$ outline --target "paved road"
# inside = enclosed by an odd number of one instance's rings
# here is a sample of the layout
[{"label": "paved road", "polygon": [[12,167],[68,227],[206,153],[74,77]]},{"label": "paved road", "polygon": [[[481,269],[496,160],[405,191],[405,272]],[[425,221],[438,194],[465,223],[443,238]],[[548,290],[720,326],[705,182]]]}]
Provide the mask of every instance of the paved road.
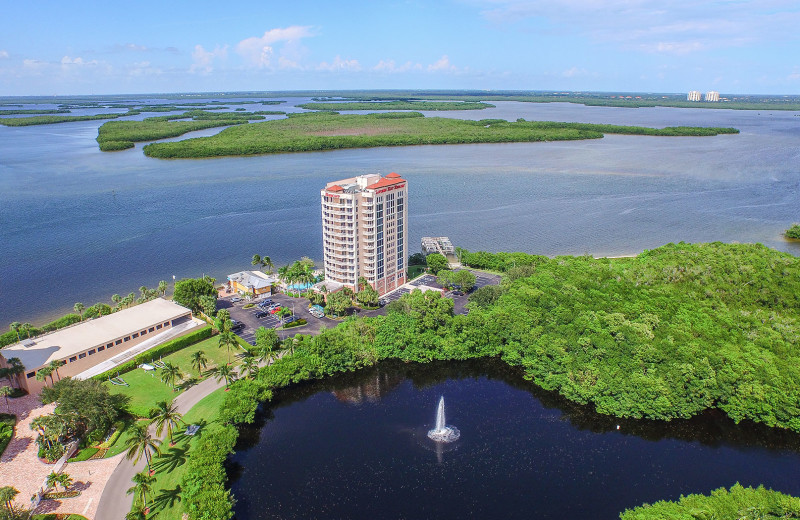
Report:
[{"label": "paved road", "polygon": [[[131,480],[135,474],[145,469],[145,462],[143,456],[135,466],[132,461],[123,457],[106,485],[97,508],[96,520],[123,520],[132,507],[133,495],[126,495],[126,491],[132,486]],[[190,388],[175,398],[175,403],[180,414],[185,414],[202,399],[215,390],[224,386],[224,382],[218,382],[212,378],[209,378]]]}]

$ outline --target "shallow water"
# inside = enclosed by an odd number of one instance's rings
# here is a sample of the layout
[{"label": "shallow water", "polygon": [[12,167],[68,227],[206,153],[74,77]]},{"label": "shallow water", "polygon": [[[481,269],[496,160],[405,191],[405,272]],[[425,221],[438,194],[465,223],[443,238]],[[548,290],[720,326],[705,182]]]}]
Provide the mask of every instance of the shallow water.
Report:
[{"label": "shallow water", "polygon": [[[662,499],[677,499],[681,494],[703,493],[739,482],[743,485],[761,485],[796,495],[800,490],[795,471],[800,460],[799,436],[748,424],[737,425],[715,413],[691,420],[664,422],[622,420],[600,415],[524,383],[515,371],[484,359],[479,362],[399,366],[391,364],[280,393],[255,426],[243,430],[230,464],[231,488],[236,498],[235,515],[240,520],[311,518],[529,518],[552,519],[575,518],[612,519],[627,508]],[[447,405],[447,423],[460,429],[461,439],[440,449],[426,435],[434,423],[437,402],[443,394]]]},{"label": "shallow water", "polygon": [[[760,242],[777,249],[800,255],[800,244],[785,241],[780,233],[800,217],[800,114],[796,112],[763,112],[691,109],[586,107],[577,105],[502,102],[493,110],[435,113],[431,116],[599,122],[655,126],[680,125],[731,126],[741,129],[742,134],[700,138],[612,136],[590,141],[383,148],[236,158],[167,161],[147,158],[137,148],[113,153],[100,153],[95,140],[101,121],[14,128],[0,126],[0,324],[15,320],[36,322],[68,311],[77,300],[89,304],[166,280],[208,274],[222,280],[226,274],[250,267],[249,259],[256,253],[269,255],[280,266],[304,255],[322,260],[319,191],[327,181],[359,174],[397,171],[409,180],[410,245],[415,251],[422,235],[448,235],[456,245],[472,250],[521,251],[550,255],[568,254],[627,255],[674,241]],[[308,99],[290,97],[288,105],[255,108],[287,110]],[[211,135],[220,129],[212,129],[198,134]]]}]

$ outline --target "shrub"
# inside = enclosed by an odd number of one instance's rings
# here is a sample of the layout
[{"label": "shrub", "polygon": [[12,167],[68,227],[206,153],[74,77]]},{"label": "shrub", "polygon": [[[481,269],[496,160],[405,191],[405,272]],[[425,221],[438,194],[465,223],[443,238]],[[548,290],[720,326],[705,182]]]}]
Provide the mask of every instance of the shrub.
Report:
[{"label": "shrub", "polygon": [[143,363],[146,363],[157,357],[164,356],[182,349],[208,338],[212,336],[212,330],[211,326],[206,326],[197,331],[175,339],[162,345],[141,353],[132,360],[122,364],[110,370],[93,377],[94,380],[103,381],[112,375],[116,375],[117,371],[121,374],[128,372],[136,368]]},{"label": "shrub", "polygon": [[795,223],[797,224],[793,224],[790,228],[785,231],[785,235],[787,238],[800,239],[800,224]]},{"label": "shrub", "polygon": [[228,456],[232,451],[238,436],[237,428],[230,426],[210,429],[192,449],[187,460],[188,468],[181,482],[183,507],[191,520],[229,520],[233,515],[232,510],[233,500],[229,490],[225,489],[227,476],[224,463]]},{"label": "shrub", "polygon": [[0,414],[0,454],[1,456],[13,436],[16,418],[14,415],[6,414]]},{"label": "shrub", "polygon": [[307,324],[307,320],[303,319],[300,319],[293,322],[284,325],[283,327],[284,329],[296,327],[301,326]]}]

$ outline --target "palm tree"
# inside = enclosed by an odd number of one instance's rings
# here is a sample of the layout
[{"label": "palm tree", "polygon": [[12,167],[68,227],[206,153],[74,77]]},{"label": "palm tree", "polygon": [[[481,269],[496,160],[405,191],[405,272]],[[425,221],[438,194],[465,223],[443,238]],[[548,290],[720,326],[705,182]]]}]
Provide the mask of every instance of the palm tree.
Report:
[{"label": "palm tree", "polygon": [[118,294],[114,294],[113,296],[112,294],[111,300],[118,306],[119,306],[122,300],[122,297]]},{"label": "palm tree", "polygon": [[19,333],[21,325],[21,323],[19,322],[12,322],[9,327],[11,331],[15,332],[19,341],[21,341],[20,333]]},{"label": "palm tree", "polygon": [[232,363],[231,362],[230,356],[231,348],[238,346],[234,333],[229,330],[225,330],[219,334],[219,348],[226,347],[228,352],[228,364]]},{"label": "palm tree", "polygon": [[155,425],[157,436],[161,436],[165,428],[169,437],[171,446],[174,445],[173,434],[174,428],[183,422],[182,417],[173,401],[168,402],[161,401],[157,403],[155,408],[151,410],[150,419],[151,417],[150,425]]},{"label": "palm tree", "polygon": [[76,313],[80,313],[79,314],[82,321],[82,314],[86,306],[82,303],[78,302],[79,303],[75,303],[73,308]]},{"label": "palm tree", "polygon": [[157,440],[153,438],[148,429],[144,424],[136,423],[132,431],[132,435],[126,441],[124,447],[127,450],[125,458],[134,460],[134,464],[137,464],[143,454],[147,462],[148,470],[152,472],[150,465],[151,460],[151,456],[153,452],[160,455],[160,449]]},{"label": "palm tree", "polygon": [[[147,502],[147,497],[151,492],[156,478],[150,474],[143,472],[135,474],[132,481],[135,485],[127,490],[126,494],[135,494],[135,496],[142,504],[145,515],[148,509]],[[133,518],[140,518],[138,515]]]},{"label": "palm tree", "polygon": [[34,327],[31,323],[23,323],[20,327],[21,331],[26,333],[27,338],[30,338],[30,334]]},{"label": "palm tree", "polygon": [[215,326],[220,333],[226,330],[230,330],[230,312],[226,309],[220,309],[217,313],[215,319]]},{"label": "palm tree", "polygon": [[73,479],[66,473],[60,473],[57,482],[63,487],[64,491],[68,491],[67,490],[73,483]]},{"label": "palm tree", "polygon": [[14,386],[14,381],[18,382],[17,383],[17,387],[19,387],[19,382],[18,378],[25,372],[25,368],[21,361],[18,357],[12,357],[7,360],[6,377],[11,385]]},{"label": "palm tree", "polygon": [[10,406],[8,398],[13,392],[12,388],[8,386],[3,386],[1,387],[0,388],[0,396],[4,397],[7,405],[7,410],[9,414],[10,412]]},{"label": "palm tree", "polygon": [[163,280],[160,280],[158,284],[158,291],[162,294],[160,295],[165,296],[168,285],[167,281]]},{"label": "palm tree", "polygon": [[165,362],[163,367],[161,369],[161,381],[169,385],[175,392],[175,381],[180,378],[181,378],[182,374],[180,368],[170,362]]},{"label": "palm tree", "polygon": [[209,373],[214,376],[218,383],[219,382],[225,379],[226,387],[226,392],[229,388],[230,384],[236,380],[236,376],[234,371],[230,365],[222,365],[209,370]]},{"label": "palm tree", "polygon": [[0,489],[0,501],[2,501],[7,511],[12,511],[13,506],[12,502],[15,497],[19,492],[17,489],[11,486],[5,486]]},{"label": "palm tree", "polygon": [[192,367],[198,372],[198,376],[201,375],[202,371],[206,369],[208,362],[203,350],[198,350],[191,355]]},{"label": "palm tree", "polygon": [[149,509],[141,505],[134,505],[132,510],[127,513],[124,520],[146,520]]},{"label": "palm tree", "polygon": [[65,490],[72,485],[73,479],[66,473],[61,473],[51,472],[47,477],[46,482],[47,486],[52,487],[57,491],[58,485],[61,485]]},{"label": "palm tree", "polygon": [[37,371],[36,376],[37,381],[44,381],[46,386],[46,379],[49,375],[52,384],[52,372],[54,371],[50,366],[45,366]]},{"label": "palm tree", "polygon": [[255,357],[251,355],[246,355],[242,360],[241,368],[240,369],[240,373],[243,373],[247,375],[247,377],[255,378],[259,370],[258,362]]},{"label": "palm tree", "polygon": [[55,371],[58,378],[61,379],[58,370],[58,368],[66,364],[66,362],[62,360],[53,360],[48,366],[54,370]]}]

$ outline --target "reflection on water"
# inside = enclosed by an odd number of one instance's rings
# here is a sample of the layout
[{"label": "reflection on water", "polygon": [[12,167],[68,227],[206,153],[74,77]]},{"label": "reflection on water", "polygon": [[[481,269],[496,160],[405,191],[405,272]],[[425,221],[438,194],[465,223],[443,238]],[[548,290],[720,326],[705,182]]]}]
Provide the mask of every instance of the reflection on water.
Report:
[{"label": "reflection on water", "polygon": [[[451,117],[578,121],[656,126],[678,125],[731,126],[742,129],[742,134],[699,138],[608,135],[604,139],[570,142],[401,147],[201,160],[158,161],[143,156],[140,148],[101,154],[95,140],[100,121],[0,129],[0,292],[31,297],[0,298],[0,323],[35,320],[70,310],[77,300],[88,304],[165,280],[209,274],[219,279],[248,266],[253,253],[268,254],[280,265],[305,255],[321,260],[322,252],[318,189],[331,179],[367,173],[399,171],[409,182],[410,243],[414,251],[422,236],[449,236],[456,245],[472,250],[519,251],[550,255],[568,254],[625,255],[677,241],[758,242],[800,255],[800,244],[785,242],[780,233],[800,216],[800,148],[800,127],[796,113],[689,109],[627,109],[573,105],[505,102],[494,109],[431,115]],[[307,100],[291,97],[281,110]]]},{"label": "reflection on water", "polygon": [[[262,409],[256,426],[244,429],[229,465],[233,491],[237,498],[236,517],[242,519],[333,517],[361,518],[484,517],[535,518],[613,518],[627,507],[693,492],[704,492],[739,481],[745,485],[762,485],[796,495],[800,492],[795,472],[800,462],[800,435],[748,423],[737,425],[716,411],[692,419],[667,422],[625,420],[595,414],[591,407],[573,404],[522,379],[518,370],[492,359],[467,362],[418,364],[390,363],[277,392],[274,401]],[[448,421],[459,426],[463,438],[439,452],[426,433],[433,425],[431,413],[443,393],[448,403]],[[366,396],[370,398],[340,399],[344,396]]]}]

